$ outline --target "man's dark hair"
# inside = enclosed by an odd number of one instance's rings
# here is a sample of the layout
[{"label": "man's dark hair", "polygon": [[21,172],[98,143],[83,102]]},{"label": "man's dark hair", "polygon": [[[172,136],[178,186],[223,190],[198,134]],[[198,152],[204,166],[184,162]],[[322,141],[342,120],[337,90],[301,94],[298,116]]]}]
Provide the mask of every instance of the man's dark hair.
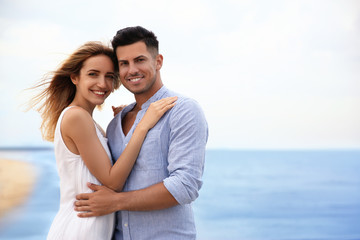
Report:
[{"label": "man's dark hair", "polygon": [[158,54],[158,47],[159,43],[154,33],[140,26],[135,26],[137,27],[130,27],[124,28],[118,31],[117,32],[112,41],[112,46],[115,52],[118,46],[124,46],[132,44],[140,41],[144,42],[146,46],[148,51],[153,54],[156,55]]}]

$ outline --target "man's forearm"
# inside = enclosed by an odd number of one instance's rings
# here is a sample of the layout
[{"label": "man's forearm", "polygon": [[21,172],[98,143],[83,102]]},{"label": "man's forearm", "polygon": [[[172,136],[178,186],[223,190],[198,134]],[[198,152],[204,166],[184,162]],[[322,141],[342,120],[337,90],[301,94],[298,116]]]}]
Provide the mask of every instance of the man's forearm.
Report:
[{"label": "man's forearm", "polygon": [[126,192],[122,192],[117,194],[117,210],[138,211],[147,211],[165,209],[179,204],[174,197],[170,193],[166,188],[162,182],[151,186],[144,189],[134,191]]}]

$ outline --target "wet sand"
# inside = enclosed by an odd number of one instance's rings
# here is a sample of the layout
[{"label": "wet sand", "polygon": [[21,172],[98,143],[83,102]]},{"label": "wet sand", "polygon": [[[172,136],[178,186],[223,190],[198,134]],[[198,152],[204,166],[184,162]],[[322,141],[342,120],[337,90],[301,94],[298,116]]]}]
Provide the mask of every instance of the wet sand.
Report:
[{"label": "wet sand", "polygon": [[24,203],[32,191],[34,184],[36,180],[36,176],[34,167],[29,163],[17,160],[7,159],[0,159],[0,218],[10,210],[23,203]]}]

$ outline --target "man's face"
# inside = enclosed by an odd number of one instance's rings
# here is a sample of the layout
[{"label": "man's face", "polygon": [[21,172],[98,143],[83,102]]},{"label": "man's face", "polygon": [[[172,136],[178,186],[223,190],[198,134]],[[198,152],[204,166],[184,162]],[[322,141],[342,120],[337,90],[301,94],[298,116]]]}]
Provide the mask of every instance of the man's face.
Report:
[{"label": "man's face", "polygon": [[140,41],[129,45],[124,46],[120,46],[116,48],[116,53],[119,64],[120,79],[123,85],[131,92],[136,95],[140,95],[140,94],[152,96],[160,87],[161,83],[161,80],[159,75],[159,71],[162,65],[162,61],[163,59],[161,55],[155,56],[148,51],[146,46],[144,42]]}]

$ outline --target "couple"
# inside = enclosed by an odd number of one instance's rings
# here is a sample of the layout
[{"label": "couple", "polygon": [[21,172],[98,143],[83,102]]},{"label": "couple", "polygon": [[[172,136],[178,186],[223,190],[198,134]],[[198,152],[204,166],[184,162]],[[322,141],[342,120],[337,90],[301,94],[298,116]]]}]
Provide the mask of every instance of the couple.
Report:
[{"label": "couple", "polygon": [[[125,28],[118,31],[112,41],[112,49],[95,42],[86,43],[71,55],[53,75],[46,89],[33,99],[41,104],[38,109],[43,118],[42,131],[44,138],[54,142],[55,155],[60,178],[60,208],[50,228],[48,239],[64,239],[69,240],[92,239],[96,240],[109,239],[157,240],[197,239],[191,203],[198,197],[198,192],[202,184],[205,150],[208,133],[207,123],[200,107],[194,100],[180,96],[163,86],[160,73],[164,57],[158,53],[158,40],[152,32],[138,26]],[[136,102],[123,108],[114,108],[115,117],[110,123],[105,134],[92,118],[94,108],[102,104],[112,91],[120,86],[120,82],[134,95]]]}]

